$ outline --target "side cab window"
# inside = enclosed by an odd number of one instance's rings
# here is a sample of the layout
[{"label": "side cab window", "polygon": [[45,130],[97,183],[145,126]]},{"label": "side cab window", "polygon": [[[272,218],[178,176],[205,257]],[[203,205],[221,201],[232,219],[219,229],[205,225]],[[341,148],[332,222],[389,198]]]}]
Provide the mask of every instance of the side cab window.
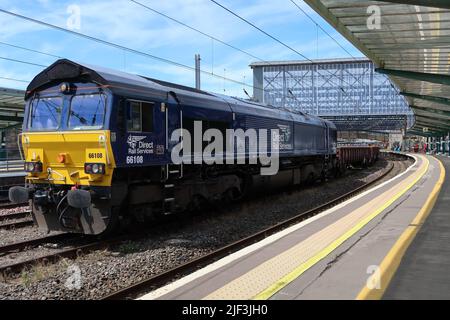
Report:
[{"label": "side cab window", "polygon": [[147,102],[141,101],[128,101],[127,112],[127,132],[146,132],[150,133],[153,132],[154,103]]}]

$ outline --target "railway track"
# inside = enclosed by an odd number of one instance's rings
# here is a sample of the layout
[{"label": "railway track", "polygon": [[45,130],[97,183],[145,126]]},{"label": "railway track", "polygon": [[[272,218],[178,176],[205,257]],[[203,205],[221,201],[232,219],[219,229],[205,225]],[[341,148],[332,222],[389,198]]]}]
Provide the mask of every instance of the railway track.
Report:
[{"label": "railway track", "polygon": [[2,201],[4,202],[0,202],[0,210],[3,209],[9,209],[28,205],[28,202],[18,204],[12,203],[11,203],[8,201]]},{"label": "railway track", "polygon": [[[31,211],[29,209],[18,212],[16,212],[5,214],[0,215],[0,230],[8,230],[17,229],[33,225],[34,221],[31,219],[16,221],[12,221],[10,220],[15,220],[24,219],[28,217],[30,217]],[[5,223],[2,222],[7,222]]]},{"label": "railway track", "polygon": [[[20,272],[25,269],[38,265],[45,265],[57,262],[63,258],[67,258],[72,259],[76,258],[82,254],[86,254],[95,250],[101,250],[117,244],[125,240],[128,240],[140,237],[142,234],[138,235],[122,235],[108,239],[102,240],[96,240],[90,241],[86,238],[87,243],[69,248],[55,251],[56,252],[24,260],[16,263],[0,266],[0,273],[5,277],[9,277]],[[41,244],[56,241],[61,241],[75,239],[81,235],[75,234],[68,234],[64,233],[46,237],[39,238],[0,247],[0,255],[22,250],[28,247],[34,247]]]},{"label": "railway track", "polygon": [[54,241],[59,241],[71,239],[76,237],[76,235],[61,233],[63,234],[58,234],[54,235],[41,237],[14,243],[8,244],[0,247],[0,256],[9,253],[22,251],[26,249],[31,247],[35,247],[42,244],[47,243]]},{"label": "railway track", "polygon": [[[57,252],[45,255],[35,258],[24,260],[17,263],[5,265],[0,267],[0,273],[7,277],[20,272],[24,269],[32,267],[39,264],[44,265],[57,262],[63,258],[68,258],[73,259],[77,257],[82,254],[88,253],[92,251],[101,249],[106,248],[110,245],[114,244],[114,241],[95,241],[97,242],[90,243],[83,245],[57,251]],[[118,242],[124,240],[122,239],[120,240],[116,239]],[[49,242],[46,239],[45,242]]]},{"label": "railway track", "polygon": [[33,220],[24,220],[22,221],[18,221],[0,224],[0,229],[7,230],[19,229],[20,228],[31,226],[35,223],[34,222]]},{"label": "railway track", "polygon": [[30,210],[27,210],[23,211],[9,214],[1,215],[0,216],[0,222],[17,219],[22,219],[30,216],[31,212]]},{"label": "railway track", "polygon": [[333,200],[302,213],[247,237],[227,245],[210,253],[197,258],[158,274],[154,275],[134,284],[102,297],[101,300],[117,300],[134,298],[143,293],[161,286],[169,282],[178,276],[186,274],[213,262],[243,248],[261,240],[292,225],[307,219],[341,203],[356,195],[379,181],[388,175],[394,169],[394,165],[392,162],[389,169],[380,176],[365,184]]}]

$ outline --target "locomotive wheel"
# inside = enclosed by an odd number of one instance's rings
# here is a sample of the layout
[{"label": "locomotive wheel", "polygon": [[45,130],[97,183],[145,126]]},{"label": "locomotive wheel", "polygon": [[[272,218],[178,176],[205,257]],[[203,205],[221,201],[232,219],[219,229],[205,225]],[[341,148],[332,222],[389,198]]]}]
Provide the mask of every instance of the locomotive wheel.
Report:
[{"label": "locomotive wheel", "polygon": [[102,238],[108,237],[109,235],[113,234],[118,231],[120,225],[119,216],[121,210],[122,209],[118,206],[111,208],[111,217],[109,222],[105,230],[105,231],[96,236],[101,239]]},{"label": "locomotive wheel", "polygon": [[325,171],[322,171],[320,177],[320,183],[325,183],[327,179],[326,180],[327,175]]},{"label": "locomotive wheel", "polygon": [[240,200],[242,197],[242,195],[240,191],[236,188],[229,188],[224,194],[224,200],[227,202],[232,202]]},{"label": "locomotive wheel", "polygon": [[365,169],[367,166],[367,161],[365,157],[364,156],[362,165]]},{"label": "locomotive wheel", "polygon": [[192,196],[192,199],[188,206],[188,211],[189,211],[193,212],[202,210],[206,208],[208,203],[206,199],[202,196],[198,194]]},{"label": "locomotive wheel", "polygon": [[306,182],[307,185],[310,186],[314,184],[316,180],[315,177],[315,175],[312,171],[308,176]]}]

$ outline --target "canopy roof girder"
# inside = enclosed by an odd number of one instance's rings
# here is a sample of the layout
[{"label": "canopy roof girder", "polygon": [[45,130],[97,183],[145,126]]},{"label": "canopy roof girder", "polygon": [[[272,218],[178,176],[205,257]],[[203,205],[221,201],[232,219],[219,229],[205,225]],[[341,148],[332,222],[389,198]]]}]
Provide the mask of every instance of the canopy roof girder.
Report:
[{"label": "canopy roof girder", "polygon": [[409,71],[390,69],[380,68],[376,68],[375,71],[384,74],[399,77],[422,81],[446,85],[450,85],[450,75],[439,74],[431,73],[425,73],[421,72]]},{"label": "canopy roof girder", "polygon": [[431,108],[417,106],[415,105],[410,105],[411,108],[414,109],[429,113],[431,113],[437,115],[441,115],[446,117],[450,117],[450,111],[444,111]]},{"label": "canopy roof girder", "polygon": [[450,130],[450,125],[449,127],[445,127],[428,120],[424,119],[417,119],[415,123],[420,124],[427,127],[432,128],[438,131],[447,132]]},{"label": "canopy roof girder", "polygon": [[433,7],[437,8],[450,9],[450,4],[448,0],[380,0],[383,2],[412,5],[420,6]]},{"label": "canopy roof girder", "polygon": [[436,96],[425,95],[417,94],[409,92],[402,91],[400,94],[407,97],[424,100],[439,103],[445,105],[450,106],[450,99],[448,98]]}]

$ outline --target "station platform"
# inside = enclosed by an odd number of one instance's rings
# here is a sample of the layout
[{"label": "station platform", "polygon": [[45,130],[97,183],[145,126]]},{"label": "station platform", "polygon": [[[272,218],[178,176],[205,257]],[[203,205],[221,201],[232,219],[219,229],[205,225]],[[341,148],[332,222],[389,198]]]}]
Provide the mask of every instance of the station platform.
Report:
[{"label": "station platform", "polygon": [[[432,209],[445,173],[444,168],[440,161],[431,156],[421,155],[413,155],[417,161],[401,174],[322,213],[230,255],[191,274],[141,297],[140,299],[224,299],[231,300],[244,299],[380,299],[384,293],[391,296],[394,289],[409,290],[405,285],[405,280],[401,277],[403,270],[409,266],[402,263],[399,270],[399,278],[393,276],[407,247]],[[437,205],[435,211],[445,214]],[[450,232],[448,227],[445,231],[448,240]],[[435,254],[439,255],[439,248],[435,247]],[[420,245],[412,244],[411,249]],[[406,258],[411,254],[409,249]]]},{"label": "station platform", "polygon": [[443,164],[447,173],[436,202],[430,213],[407,250],[398,268],[382,299],[450,299],[450,183],[450,157],[442,156],[436,156]]}]

